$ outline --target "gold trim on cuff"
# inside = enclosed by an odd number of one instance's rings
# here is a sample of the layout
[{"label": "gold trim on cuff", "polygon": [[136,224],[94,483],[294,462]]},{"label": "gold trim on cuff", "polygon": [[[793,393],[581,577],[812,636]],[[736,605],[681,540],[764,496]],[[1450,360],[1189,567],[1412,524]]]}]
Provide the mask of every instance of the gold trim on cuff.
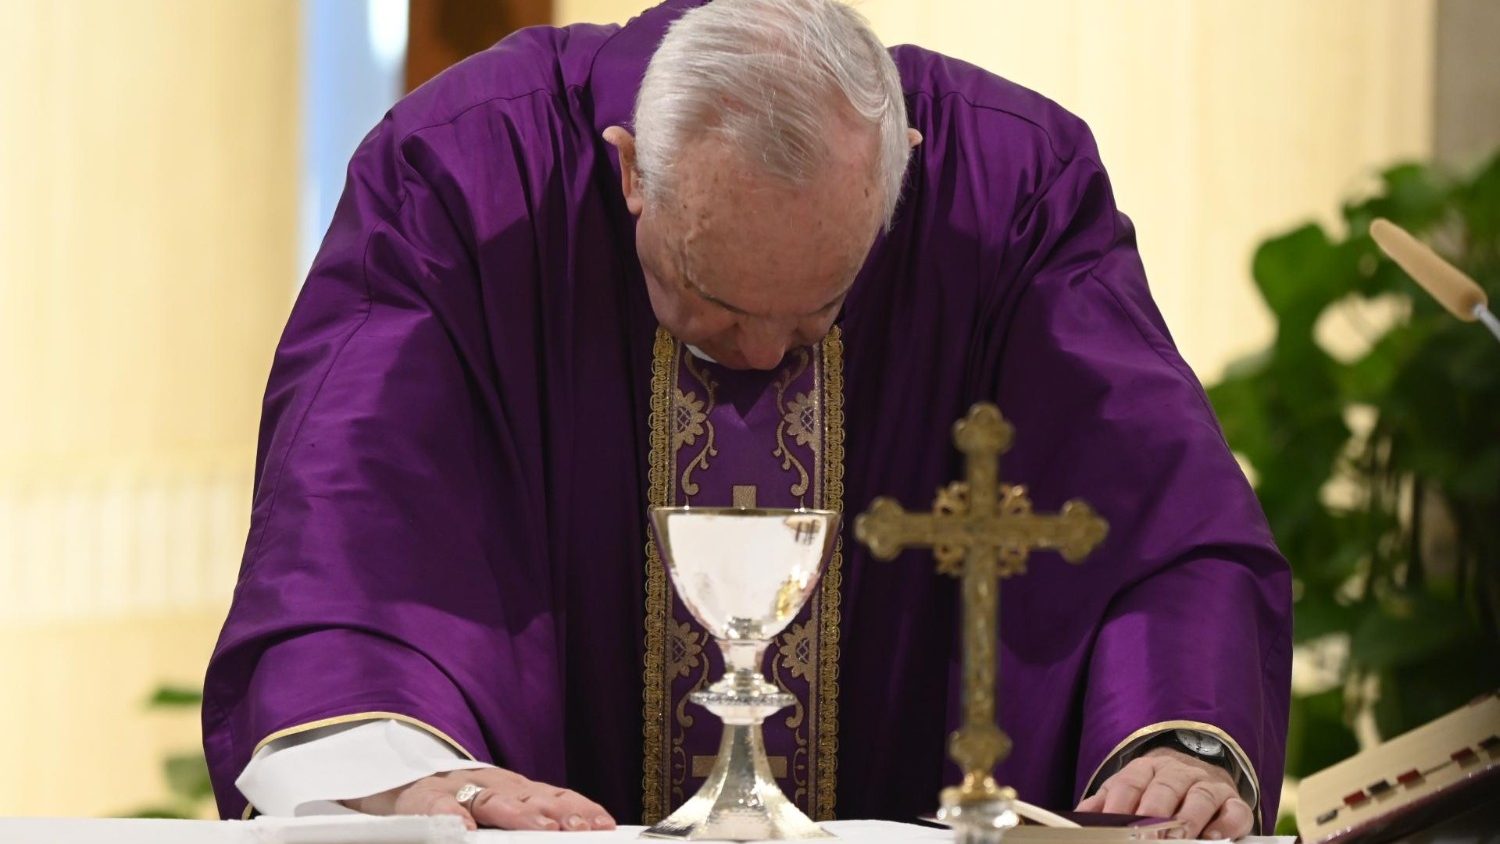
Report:
[{"label": "gold trim on cuff", "polygon": [[[368,711],[326,718],[297,725],[273,732],[258,742],[252,751],[252,757],[269,744],[283,738],[317,729],[365,721],[392,720],[422,729],[445,742],[470,761],[479,761],[465,747],[443,731],[422,720],[399,713],[384,711]],[[242,816],[242,820],[249,820],[255,812],[253,805],[248,802]]]},{"label": "gold trim on cuff", "polygon": [[1097,788],[1099,775],[1107,765],[1133,744],[1147,737],[1171,730],[1182,729],[1194,730],[1210,734],[1221,741],[1233,755],[1242,772],[1248,778],[1253,794],[1252,815],[1255,834],[1261,829],[1260,804],[1261,792],[1258,774],[1248,755],[1234,738],[1224,730],[1212,724],[1190,720],[1169,720],[1148,725],[1133,732],[1115,746],[1104,758],[1095,769],[1083,791],[1084,795],[1092,794]]}]

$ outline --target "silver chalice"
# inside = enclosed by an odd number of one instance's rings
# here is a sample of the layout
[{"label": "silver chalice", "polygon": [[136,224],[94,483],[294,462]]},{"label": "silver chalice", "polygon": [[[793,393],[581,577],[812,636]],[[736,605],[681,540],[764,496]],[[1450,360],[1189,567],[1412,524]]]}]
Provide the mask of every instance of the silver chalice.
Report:
[{"label": "silver chalice", "polygon": [[795,701],[763,676],[761,666],[768,645],[796,616],[814,590],[837,541],[840,514],[824,510],[677,507],[655,507],[650,513],[660,551],[678,595],[691,613],[718,642],[725,664],[725,675],[707,688],[693,693],[690,699],[718,717],[725,724],[716,762],[700,790],[671,815],[642,833],[643,837],[688,840],[794,840],[832,837],[787,799],[770,773],[761,727],[764,719]]}]

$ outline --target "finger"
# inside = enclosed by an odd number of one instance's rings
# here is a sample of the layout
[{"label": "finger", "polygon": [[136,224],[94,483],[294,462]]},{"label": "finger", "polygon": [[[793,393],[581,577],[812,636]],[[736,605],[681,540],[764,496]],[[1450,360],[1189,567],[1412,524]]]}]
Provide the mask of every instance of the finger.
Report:
[{"label": "finger", "polygon": [[546,787],[523,797],[527,804],[543,814],[555,820],[564,831],[579,831],[593,829],[614,829],[614,821],[603,807],[571,790]]},{"label": "finger", "polygon": [[542,812],[528,802],[494,788],[486,788],[473,799],[470,805],[475,820],[482,825],[507,830],[556,830],[560,828],[558,821]]},{"label": "finger", "polygon": [[1147,785],[1152,781],[1155,771],[1154,762],[1148,758],[1141,758],[1133,761],[1107,780],[1101,789],[1106,795],[1102,811],[1109,813],[1135,813],[1141,797]]},{"label": "finger", "polygon": [[1134,814],[1137,808],[1144,789],[1136,784],[1128,782],[1121,782],[1108,787],[1105,791],[1106,798],[1101,811],[1108,813]]},{"label": "finger", "polygon": [[1185,789],[1179,790],[1163,780],[1154,780],[1143,793],[1135,813],[1143,816],[1165,818],[1175,815],[1185,793]]},{"label": "finger", "polygon": [[1163,766],[1143,793],[1137,809],[1137,814],[1148,816],[1167,818],[1175,815],[1189,787],[1202,776],[1199,773],[1190,769]]},{"label": "finger", "polygon": [[582,813],[584,818],[589,821],[591,828],[597,830],[612,830],[616,828],[616,821],[608,811],[601,805],[580,795],[576,795],[581,800],[584,807]]},{"label": "finger", "polygon": [[1203,837],[1209,839],[1233,839],[1249,834],[1253,826],[1253,814],[1248,804],[1236,796],[1227,801],[1220,810],[1218,814],[1204,830]]},{"label": "finger", "polygon": [[392,814],[433,815],[453,815],[459,817],[470,831],[475,830],[478,825],[473,815],[460,804],[453,793],[444,788],[423,785],[406,789],[395,802]]},{"label": "finger", "polygon": [[1198,838],[1200,834],[1218,812],[1221,806],[1235,795],[1234,790],[1226,785],[1199,780],[1189,787],[1185,795],[1177,817],[1185,822],[1187,838]]},{"label": "finger", "polygon": [[1079,802],[1075,811],[1082,812],[1097,812],[1101,811],[1104,804],[1104,795],[1101,790]]}]

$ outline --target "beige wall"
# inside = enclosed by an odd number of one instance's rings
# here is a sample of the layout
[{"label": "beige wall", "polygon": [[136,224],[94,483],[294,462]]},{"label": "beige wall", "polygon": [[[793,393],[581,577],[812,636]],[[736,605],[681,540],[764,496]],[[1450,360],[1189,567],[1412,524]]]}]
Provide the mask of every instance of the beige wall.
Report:
[{"label": "beige wall", "polygon": [[[1375,169],[1397,159],[1430,155],[1433,0],[1048,0],[865,0],[855,3],[887,43],[917,43],[972,62],[1049,96],[1090,122],[1114,182],[1119,205],[1135,220],[1153,291],[1188,361],[1205,380],[1215,380],[1229,360],[1262,346],[1272,329],[1248,278],[1251,250],[1265,235],[1311,216],[1330,217],[1345,194],[1358,188]],[[557,0],[560,21],[623,20],[648,5],[638,0]]]},{"label": "beige wall", "polygon": [[169,754],[195,751],[201,742],[197,713],[181,711],[147,712],[143,706],[161,679],[171,679],[186,685],[197,684],[223,617],[221,610],[195,612],[135,613],[93,619],[0,624],[0,708],[6,727],[0,734],[0,815],[93,816],[125,814],[165,803],[167,788],[159,763]]},{"label": "beige wall", "polygon": [[245,531],[258,406],[272,349],[295,287],[297,196],[297,8],[295,0],[51,0],[0,3],[0,403],[0,765],[0,814],[106,814],[157,801],[164,792],[156,769],[163,754],[197,744],[196,717],[147,715],[140,705],[158,680],[197,684],[232,585]]}]

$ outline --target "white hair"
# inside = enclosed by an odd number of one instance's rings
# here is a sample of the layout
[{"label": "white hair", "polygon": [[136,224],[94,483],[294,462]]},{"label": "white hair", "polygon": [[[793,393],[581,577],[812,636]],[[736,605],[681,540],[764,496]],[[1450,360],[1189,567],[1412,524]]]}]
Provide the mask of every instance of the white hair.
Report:
[{"label": "white hair", "polygon": [[840,114],[850,114],[879,132],[872,178],[884,193],[885,224],[889,226],[898,200],[910,150],[901,80],[893,61],[862,15],[838,0],[717,0],[687,12],[673,23],[647,67],[634,110],[637,166],[648,201],[656,201],[673,191],[674,167],[687,143],[712,133],[773,176],[797,186],[809,184],[830,159],[830,131]]}]

